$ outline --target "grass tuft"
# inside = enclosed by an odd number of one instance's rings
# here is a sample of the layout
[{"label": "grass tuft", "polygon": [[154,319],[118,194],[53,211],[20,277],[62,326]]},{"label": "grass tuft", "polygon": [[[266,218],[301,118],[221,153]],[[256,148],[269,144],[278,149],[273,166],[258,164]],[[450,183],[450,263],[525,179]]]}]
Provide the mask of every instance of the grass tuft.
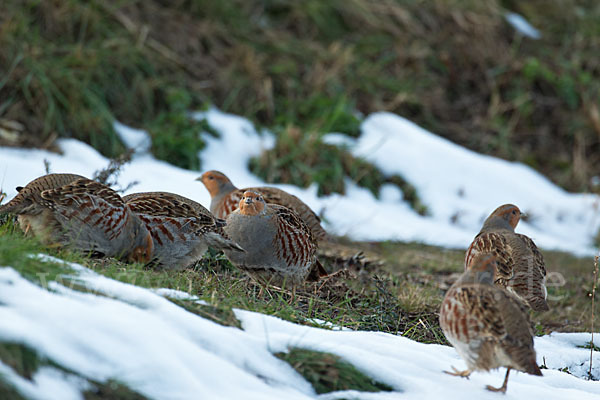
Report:
[{"label": "grass tuft", "polygon": [[351,364],[332,354],[297,348],[292,348],[288,352],[274,354],[279,358],[287,362],[310,383],[318,394],[328,393],[333,391],[354,390],[368,392],[393,391],[393,388],[385,384],[378,382],[362,373]]},{"label": "grass tuft", "polygon": [[402,177],[398,175],[387,176],[373,164],[361,158],[353,156],[346,148],[325,143],[317,132],[304,132],[297,126],[290,125],[276,135],[278,139],[273,150],[265,151],[259,156],[252,158],[249,165],[251,171],[269,183],[287,183],[302,187],[307,187],[315,182],[318,188],[317,195],[327,195],[335,193],[346,194],[345,180],[348,179],[360,186],[368,189],[378,199],[382,185],[389,184],[397,186],[403,193],[403,198],[421,215],[427,215],[427,208],[421,201],[415,188]]}]

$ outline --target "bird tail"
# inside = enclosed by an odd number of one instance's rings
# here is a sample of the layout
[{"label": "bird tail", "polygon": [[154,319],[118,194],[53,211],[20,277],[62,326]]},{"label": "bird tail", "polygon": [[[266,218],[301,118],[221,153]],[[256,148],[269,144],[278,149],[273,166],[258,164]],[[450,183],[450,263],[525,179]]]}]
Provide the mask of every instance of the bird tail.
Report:
[{"label": "bird tail", "polygon": [[216,249],[225,250],[230,250],[242,252],[245,252],[245,250],[235,242],[229,238],[225,235],[214,232],[210,232],[206,234],[206,239],[209,246]]},{"label": "bird tail", "polygon": [[328,276],[328,274],[318,259],[315,259],[315,262],[312,264],[311,269],[306,279],[307,281],[311,282],[315,282],[327,276]]},{"label": "bird tail", "polygon": [[547,303],[546,299],[539,297],[537,297],[533,299],[528,301],[529,304],[531,308],[535,311],[548,311],[549,309],[548,303]]},{"label": "bird tail", "polygon": [[535,357],[533,357],[528,360],[527,366],[526,364],[525,367],[524,371],[532,375],[542,376],[542,373],[539,367],[536,362]]}]

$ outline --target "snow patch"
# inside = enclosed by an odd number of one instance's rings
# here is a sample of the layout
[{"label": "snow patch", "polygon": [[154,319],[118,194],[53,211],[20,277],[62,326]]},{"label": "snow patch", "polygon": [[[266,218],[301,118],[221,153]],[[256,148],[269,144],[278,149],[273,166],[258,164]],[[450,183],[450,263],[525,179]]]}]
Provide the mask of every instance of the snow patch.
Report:
[{"label": "snow patch", "polygon": [[[335,235],[344,235],[354,240],[392,240],[411,241],[456,248],[466,248],[479,230],[483,221],[495,208],[504,203],[514,203],[531,217],[519,224],[517,231],[528,235],[543,249],[556,249],[580,255],[595,255],[593,238],[600,228],[600,199],[597,195],[567,193],[527,166],[476,153],[446,140],[397,115],[382,112],[372,114],[363,121],[361,137],[353,139],[338,133],[325,135],[324,141],[349,148],[355,155],[371,161],[388,175],[399,174],[415,187],[430,215],[422,216],[416,213],[403,198],[401,191],[393,185],[384,185],[378,199],[368,190],[346,180],[346,194],[318,197],[316,183],[305,189],[290,185],[273,185],[296,195],[323,217],[325,229]],[[207,146],[199,155],[204,170],[222,170],[239,188],[266,184],[248,170],[249,159],[274,146],[274,136],[267,131],[257,132],[248,120],[213,109],[195,114],[195,118],[204,118],[220,133],[220,137],[205,136]],[[3,188],[8,194],[8,200],[17,194],[13,187],[22,185],[45,173],[43,160],[48,159],[52,172],[71,172],[90,177],[93,172],[106,166],[109,161],[86,144],[72,139],[62,139],[57,142],[64,154],[32,149],[0,148],[0,171],[4,176]],[[206,206],[210,205],[210,196],[201,183],[196,181],[202,172],[182,169],[157,160],[147,153],[140,153],[121,171],[120,180],[123,186],[138,181],[128,192],[159,191],[173,192],[193,199]],[[145,133],[116,124],[117,130],[127,145],[145,149],[149,139]]]},{"label": "snow patch", "polygon": [[508,12],[505,14],[505,18],[510,25],[518,32],[524,36],[528,37],[532,39],[540,39],[541,35],[539,31],[535,28],[521,15],[517,13],[512,12]]},{"label": "snow patch", "polygon": [[[91,292],[73,291],[57,282],[51,282],[49,291],[26,280],[10,267],[0,267],[0,340],[22,343],[38,351],[41,355],[86,378],[101,382],[116,379],[139,393],[155,399],[196,398],[200,392],[207,398],[232,399],[322,399],[347,398],[381,400],[394,398],[413,399],[433,398],[456,399],[468,398],[497,399],[497,395],[484,390],[486,384],[500,385],[505,371],[494,371],[490,374],[474,373],[468,381],[444,374],[452,365],[460,369],[466,366],[451,347],[418,343],[403,337],[383,333],[346,330],[329,330],[294,324],[275,317],[242,310],[234,310],[244,329],[222,326],[189,312],[150,290],[113,280],[78,265],[71,278]],[[520,373],[511,374],[506,400],[541,397],[547,400],[571,398],[592,399],[600,395],[600,385],[553,369],[569,366],[572,373],[576,372],[574,367],[584,362],[589,350],[575,347],[589,341],[589,334],[554,334],[535,339],[538,365],[544,361],[549,368],[541,378]],[[295,347],[336,354],[370,377],[392,387],[396,392],[364,393],[349,391],[317,396],[311,386],[286,363],[275,357],[272,353],[286,351]],[[0,364],[0,372],[24,394],[32,398],[78,398],[77,391],[83,390],[81,380],[67,374],[42,368],[36,374],[33,382],[26,382],[5,365]],[[45,396],[50,389],[57,397]],[[600,365],[600,360],[594,359],[594,365]],[[166,289],[158,293],[172,293]]]}]

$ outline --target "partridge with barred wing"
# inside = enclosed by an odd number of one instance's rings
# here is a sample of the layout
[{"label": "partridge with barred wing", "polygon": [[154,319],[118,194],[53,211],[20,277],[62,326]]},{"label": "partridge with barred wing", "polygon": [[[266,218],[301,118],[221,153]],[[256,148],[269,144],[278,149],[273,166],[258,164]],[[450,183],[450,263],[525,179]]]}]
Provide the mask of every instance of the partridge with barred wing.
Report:
[{"label": "partridge with barred wing", "polygon": [[145,192],[125,196],[124,200],[136,215],[145,225],[152,237],[154,246],[154,251],[151,263],[170,269],[180,269],[188,266],[201,258],[209,246],[218,249],[229,250],[233,253],[245,251],[228,237],[222,229],[226,222],[216,218],[203,206],[192,200],[176,194],[164,192]]},{"label": "partridge with barred wing", "polygon": [[12,213],[17,215],[21,227],[27,233],[31,233],[40,239],[43,243],[62,246],[68,246],[76,250],[127,259],[131,261],[146,262],[152,251],[153,244],[149,233],[139,219],[133,215],[130,209],[116,192],[104,184],[73,174],[49,174],[38,178],[21,188],[16,197],[0,208],[0,213]]},{"label": "partridge with barred wing", "polygon": [[465,258],[465,269],[470,269],[477,255],[483,253],[491,253],[495,255],[498,266],[494,280],[497,285],[506,289],[514,294],[532,309],[536,311],[545,311],[549,309],[546,299],[547,293],[545,284],[546,270],[543,257],[534,242],[526,235],[515,233],[515,229],[521,217],[521,212],[517,206],[510,204],[506,204],[497,208],[485,221],[481,230],[468,248]]},{"label": "partridge with barred wing", "polygon": [[317,243],[310,229],[294,211],[281,205],[266,203],[261,194],[253,191],[246,191],[241,198],[238,209],[232,212],[227,218],[224,230],[231,238],[242,246],[247,252],[242,253],[225,250],[225,253],[231,262],[240,268],[273,282],[284,281],[293,285],[299,284],[309,278],[315,278],[327,275],[316,256]]},{"label": "partridge with barred wing", "polygon": [[240,189],[234,186],[227,176],[220,172],[215,170],[205,172],[202,176],[197,179],[203,183],[209,192],[211,198],[210,211],[218,218],[226,218],[232,212],[238,208],[241,199],[246,191],[253,191],[260,194],[267,203],[281,205],[291,209],[297,213],[300,217],[310,228],[313,234],[318,241],[327,238],[327,234],[321,225],[320,219],[309,206],[297,197],[282,190],[271,187],[259,187]]},{"label": "partridge with barred wing", "polygon": [[503,385],[499,388],[487,386],[487,390],[505,392],[510,370],[514,369],[534,375],[542,375],[536,361],[533,338],[534,334],[529,319],[526,306],[511,293],[494,285],[494,277],[497,264],[494,255],[481,253],[473,256],[470,267],[447,292],[440,309],[440,325],[446,337],[466,363],[468,370],[458,371],[453,367],[454,372],[446,372],[452,375],[467,377],[474,371],[487,371],[505,366],[507,370]]}]

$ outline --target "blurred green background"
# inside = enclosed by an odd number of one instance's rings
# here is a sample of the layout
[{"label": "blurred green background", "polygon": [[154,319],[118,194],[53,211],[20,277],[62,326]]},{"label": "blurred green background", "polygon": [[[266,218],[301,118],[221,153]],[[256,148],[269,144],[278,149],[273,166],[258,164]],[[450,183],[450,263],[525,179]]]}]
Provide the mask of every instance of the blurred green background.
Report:
[{"label": "blurred green background", "polygon": [[[0,23],[0,145],[31,146],[53,149],[56,137],[74,137],[89,143],[111,158],[124,151],[112,128],[113,119],[150,131],[155,156],[186,168],[201,169],[196,153],[204,146],[200,132],[215,134],[205,121],[192,121],[186,112],[213,105],[224,111],[239,114],[277,134],[277,147],[250,162],[252,170],[269,182],[287,182],[304,186],[317,181],[320,193],[343,192],[342,177],[348,177],[376,193],[385,182],[397,183],[407,195],[413,189],[400,177],[384,176],[377,168],[339,148],[321,142],[322,134],[334,131],[358,136],[361,119],[372,112],[385,110],[399,114],[436,133],[470,149],[530,165],[569,191],[593,190],[591,179],[600,172],[600,2],[593,0],[430,0],[309,0],[303,1],[259,0],[3,0]],[[519,12],[542,33],[539,41],[524,37],[505,21],[506,12]],[[422,213],[426,213],[413,192],[413,206]]]}]

